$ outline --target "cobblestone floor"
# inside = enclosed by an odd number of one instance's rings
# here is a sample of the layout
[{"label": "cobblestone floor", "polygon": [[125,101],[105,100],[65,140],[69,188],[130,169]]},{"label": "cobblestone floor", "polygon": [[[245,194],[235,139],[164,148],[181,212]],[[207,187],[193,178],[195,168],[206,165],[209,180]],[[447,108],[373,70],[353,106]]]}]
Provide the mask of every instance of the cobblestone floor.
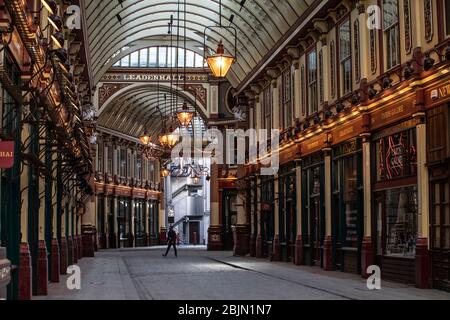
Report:
[{"label": "cobblestone floor", "polygon": [[423,290],[392,282],[382,281],[382,290],[371,291],[367,289],[365,280],[356,275],[339,272],[326,272],[316,267],[298,266],[284,262],[270,262],[266,260],[247,257],[233,257],[231,252],[208,252],[202,247],[193,248],[191,247],[179,248],[178,259],[171,252],[167,258],[162,257],[163,247],[146,248],[108,250],[96,252],[96,258],[84,258],[79,261],[81,272],[81,290],[68,290],[66,284],[67,276],[62,276],[59,283],[49,284],[49,296],[34,297],[35,300],[58,300],[62,299],[99,300],[144,300],[148,299],[201,300],[239,300],[243,299],[256,300],[329,300],[356,299],[417,299],[450,300],[450,293],[436,290]]}]

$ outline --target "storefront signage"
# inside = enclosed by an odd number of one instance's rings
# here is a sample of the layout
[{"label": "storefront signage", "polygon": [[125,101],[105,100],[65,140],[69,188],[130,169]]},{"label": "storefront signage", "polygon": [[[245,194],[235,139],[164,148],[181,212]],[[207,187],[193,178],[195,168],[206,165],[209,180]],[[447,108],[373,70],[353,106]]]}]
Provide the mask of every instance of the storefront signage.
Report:
[{"label": "storefront signage", "polygon": [[296,151],[296,146],[294,145],[281,152],[279,157],[280,159],[280,164],[284,164],[295,159]]},{"label": "storefront signage", "polygon": [[447,80],[447,83],[441,86],[428,90],[426,96],[426,103],[427,107],[429,107],[437,104],[441,104],[450,99],[450,85]]},{"label": "storefront signage", "polygon": [[14,142],[12,141],[0,141],[0,168],[4,169],[13,167],[14,162]]},{"label": "storefront signage", "polygon": [[379,128],[398,121],[408,117],[412,115],[416,110],[414,106],[412,99],[405,101],[400,104],[396,105],[390,105],[383,108],[372,113],[371,120],[371,128],[374,129]]},{"label": "storefront signage", "polygon": [[362,123],[361,118],[360,118],[355,121],[349,124],[348,124],[341,126],[336,127],[333,131],[333,145],[335,145],[347,140],[353,138],[362,132]]},{"label": "storefront signage", "polygon": [[320,136],[313,137],[315,138],[305,140],[301,145],[301,152],[302,156],[321,150],[324,146],[324,143],[326,139],[326,135],[322,134],[318,135]]},{"label": "storefront signage", "polygon": [[[102,81],[120,81],[143,82],[147,82],[158,81],[162,82],[179,81],[183,82],[185,79],[184,75],[180,74],[179,75],[167,73],[159,74],[145,74],[134,73],[130,74],[107,74],[102,77]],[[191,82],[208,82],[208,74],[186,74],[186,81]]]}]

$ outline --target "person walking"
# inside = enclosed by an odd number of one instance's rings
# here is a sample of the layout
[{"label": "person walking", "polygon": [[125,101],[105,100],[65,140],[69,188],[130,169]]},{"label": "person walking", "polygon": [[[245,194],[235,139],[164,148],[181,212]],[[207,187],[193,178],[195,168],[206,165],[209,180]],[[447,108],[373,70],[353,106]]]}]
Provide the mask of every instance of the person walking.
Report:
[{"label": "person walking", "polygon": [[176,238],[176,233],[174,230],[172,224],[169,228],[168,235],[168,244],[166,252],[163,255],[163,257],[166,257],[170,250],[171,246],[173,246],[175,254],[175,257],[177,257]]}]

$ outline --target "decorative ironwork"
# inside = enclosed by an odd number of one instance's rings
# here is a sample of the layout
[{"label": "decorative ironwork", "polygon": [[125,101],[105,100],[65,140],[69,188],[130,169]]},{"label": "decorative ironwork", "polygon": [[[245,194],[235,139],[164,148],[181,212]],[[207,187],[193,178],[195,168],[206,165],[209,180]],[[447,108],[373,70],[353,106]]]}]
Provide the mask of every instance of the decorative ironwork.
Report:
[{"label": "decorative ironwork", "polygon": [[99,89],[99,107],[103,106],[103,105],[112,95],[116,93],[120,90],[130,85],[131,84],[117,83],[105,83]]},{"label": "decorative ironwork", "polygon": [[408,0],[404,0],[404,15],[405,35],[405,49],[407,53],[410,53],[412,48],[412,35],[411,24],[410,1]]},{"label": "decorative ironwork", "polygon": [[432,6],[432,1],[430,0],[425,0],[424,3],[424,7],[425,27],[425,37],[428,42],[432,40],[433,36],[433,25]]}]

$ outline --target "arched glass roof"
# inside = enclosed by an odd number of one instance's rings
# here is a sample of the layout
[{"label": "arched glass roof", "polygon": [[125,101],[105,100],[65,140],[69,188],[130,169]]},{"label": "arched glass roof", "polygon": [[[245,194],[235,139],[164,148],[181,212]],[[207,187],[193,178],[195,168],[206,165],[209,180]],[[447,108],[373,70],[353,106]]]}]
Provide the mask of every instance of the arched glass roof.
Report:
[{"label": "arched glass roof", "polygon": [[[110,1],[84,0],[84,4],[90,55],[94,84],[97,84],[103,75],[114,62],[108,60],[119,50],[124,47],[137,48],[141,48],[158,45],[170,46],[170,38],[168,34],[168,22],[173,14],[175,27],[179,26],[180,34],[183,40],[185,28],[188,49],[202,55],[205,28],[211,26],[218,26],[220,21],[226,26],[231,25],[237,29],[237,60],[228,76],[232,85],[236,86],[261,62],[263,58],[286,33],[316,0],[222,0],[222,8],[220,16],[219,0],[114,0]],[[206,47],[210,50],[215,51],[219,41],[223,40],[226,51],[232,54],[235,40],[233,33],[229,29],[207,29],[206,36]],[[142,46],[142,41],[147,43]],[[186,19],[183,18],[186,11]]]},{"label": "arched glass roof", "polygon": [[[176,111],[181,110],[184,102],[187,103],[189,110],[194,111],[194,103],[180,92],[169,88],[161,88],[146,86],[128,90],[106,106],[104,111],[99,115],[98,124],[103,127],[126,134],[131,136],[138,137],[148,128],[153,143],[157,143],[157,137],[163,129],[163,122],[172,116]],[[204,130],[204,124],[197,119],[194,123],[194,129],[191,125],[188,129],[191,134],[195,131]],[[165,126],[171,126],[175,129],[177,124],[167,122]]]},{"label": "arched glass roof", "polygon": [[185,66],[188,68],[202,68],[207,66],[207,65],[202,56],[190,50],[186,50],[182,48],[162,46],[145,48],[124,55],[123,52],[128,52],[128,47],[123,48],[114,54],[108,61],[117,61],[111,66],[116,67],[148,68],[168,68],[172,67],[177,68],[182,68]]}]

